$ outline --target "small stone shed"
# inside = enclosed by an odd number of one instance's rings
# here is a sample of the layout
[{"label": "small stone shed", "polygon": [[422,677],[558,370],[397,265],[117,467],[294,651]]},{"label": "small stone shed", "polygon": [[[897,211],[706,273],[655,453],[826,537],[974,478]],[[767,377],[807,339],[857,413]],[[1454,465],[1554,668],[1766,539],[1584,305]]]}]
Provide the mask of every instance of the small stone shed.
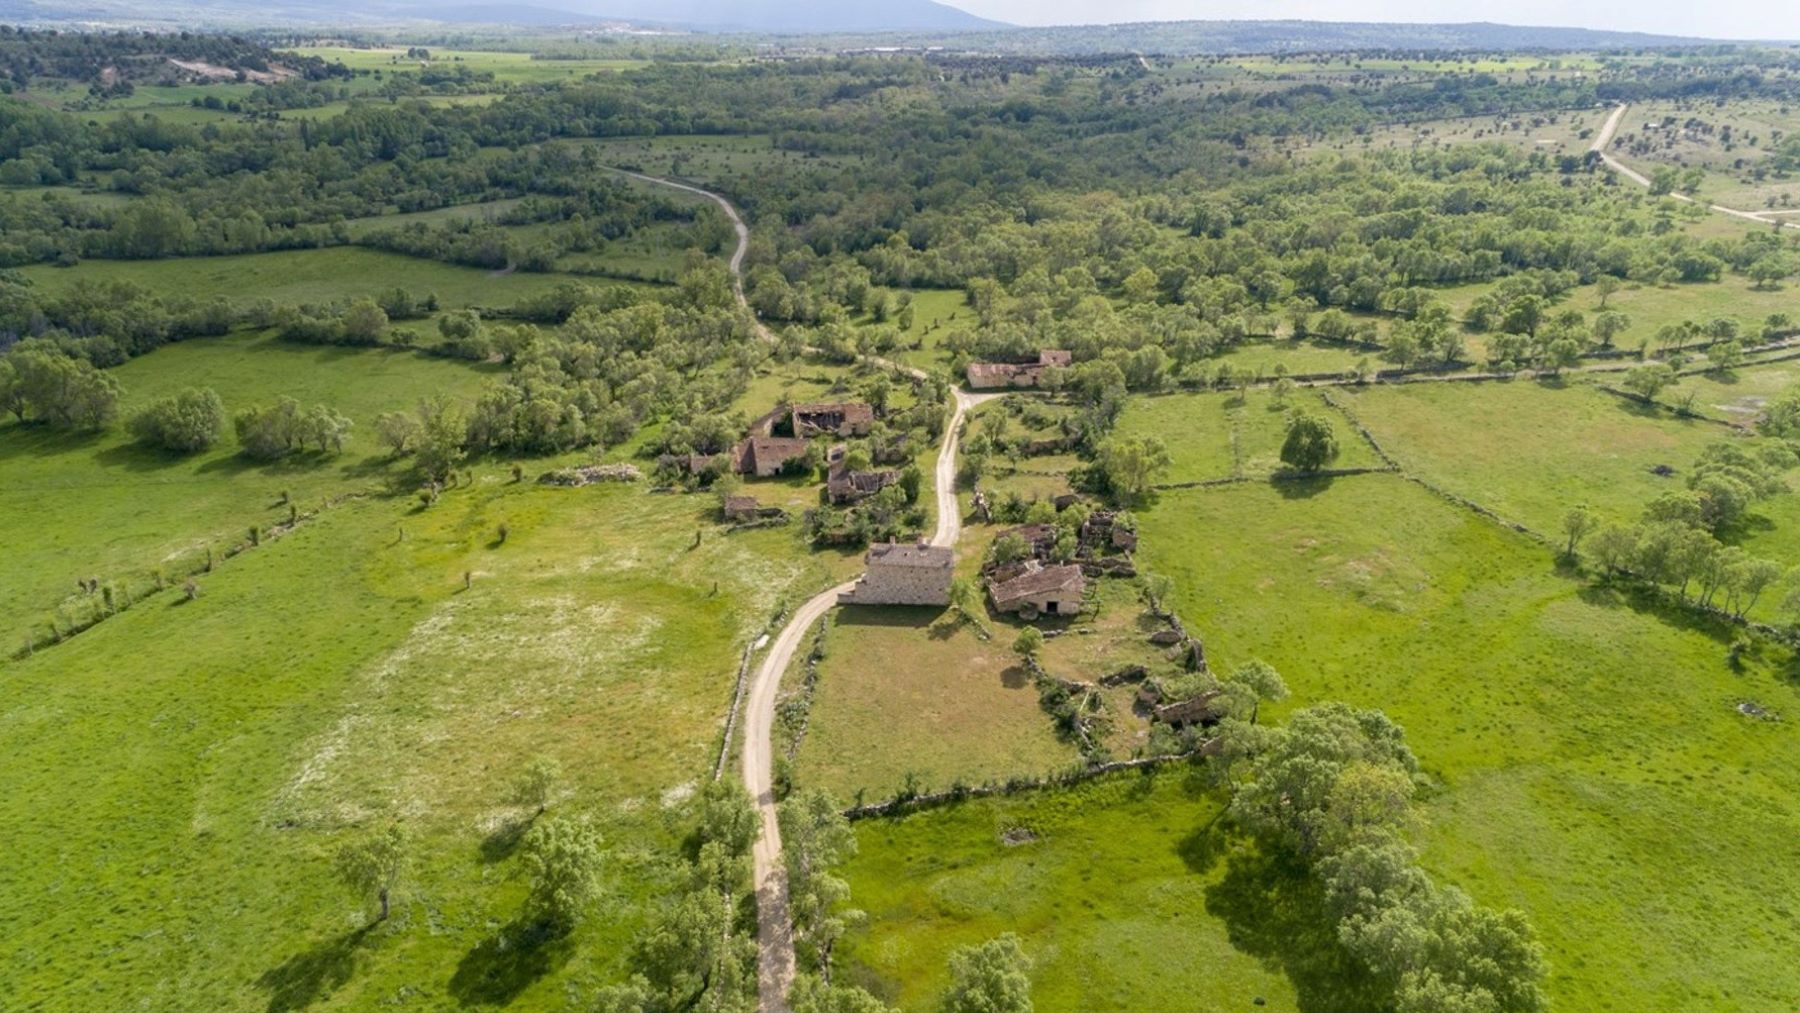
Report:
[{"label": "small stone shed", "polygon": [[1040,615],[1071,615],[1080,612],[1087,585],[1081,567],[1076,565],[1029,566],[1023,572],[1004,581],[989,582],[989,591],[995,610],[1004,613],[1017,613],[1028,620]]},{"label": "small stone shed", "polygon": [[839,604],[946,606],[949,602],[955,553],[949,548],[932,546],[922,543],[879,543],[871,546],[865,557],[867,570],[850,591],[839,594]]}]

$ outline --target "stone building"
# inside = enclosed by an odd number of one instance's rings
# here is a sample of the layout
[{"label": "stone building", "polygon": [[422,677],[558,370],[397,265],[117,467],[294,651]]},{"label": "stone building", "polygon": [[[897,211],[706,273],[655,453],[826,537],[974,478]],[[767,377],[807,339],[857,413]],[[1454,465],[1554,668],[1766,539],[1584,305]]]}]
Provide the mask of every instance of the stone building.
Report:
[{"label": "stone building", "polygon": [[878,543],[870,547],[865,558],[867,570],[850,591],[840,594],[839,604],[946,606],[949,602],[955,553],[950,549],[921,543]]},{"label": "stone building", "polygon": [[847,437],[868,435],[874,423],[873,407],[864,403],[832,403],[828,404],[797,404],[792,406],[790,418],[792,434],[796,437],[830,435]]},{"label": "stone building", "polygon": [[1066,350],[1046,349],[1039,352],[1037,361],[1020,363],[998,363],[972,362],[966,367],[965,374],[968,386],[973,389],[1026,388],[1037,386],[1046,366],[1068,367],[1072,362],[1072,353]]},{"label": "stone building", "polygon": [[891,469],[853,471],[839,463],[828,471],[827,488],[829,500],[835,505],[848,505],[862,500],[899,481],[901,472]]},{"label": "stone building", "polygon": [[1086,584],[1081,567],[1076,565],[1040,566],[1033,563],[1016,575],[1002,581],[989,581],[989,591],[995,610],[1004,613],[1016,613],[1029,620],[1039,615],[1072,615],[1078,613],[1082,607]]},{"label": "stone building", "polygon": [[739,444],[735,453],[735,470],[741,474],[768,477],[778,474],[788,461],[804,457],[808,449],[808,440],[780,437],[751,436]]}]

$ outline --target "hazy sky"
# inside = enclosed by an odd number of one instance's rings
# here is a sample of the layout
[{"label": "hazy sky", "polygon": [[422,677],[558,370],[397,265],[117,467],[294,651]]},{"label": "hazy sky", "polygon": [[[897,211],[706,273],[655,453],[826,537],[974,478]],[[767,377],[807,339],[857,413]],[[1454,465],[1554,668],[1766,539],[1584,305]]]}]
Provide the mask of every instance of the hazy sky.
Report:
[{"label": "hazy sky", "polygon": [[1578,3],[1565,0],[1212,0],[1203,3],[1192,0],[945,0],[971,13],[1023,25],[1079,24],[1201,19],[1300,19],[1338,21],[1467,22],[1488,21],[1519,25],[1551,25],[1639,31],[1718,38],[1800,39],[1800,0],[1714,0],[1708,4],[1679,0],[1594,0]]}]

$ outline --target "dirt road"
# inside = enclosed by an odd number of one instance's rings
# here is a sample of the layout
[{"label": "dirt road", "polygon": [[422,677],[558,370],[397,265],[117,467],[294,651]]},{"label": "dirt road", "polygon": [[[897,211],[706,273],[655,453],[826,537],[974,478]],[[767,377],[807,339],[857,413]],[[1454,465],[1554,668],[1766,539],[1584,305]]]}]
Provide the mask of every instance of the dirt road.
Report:
[{"label": "dirt road", "polygon": [[[753,851],[753,880],[756,891],[759,947],[758,970],[759,1006],[763,1013],[788,1013],[786,997],[796,972],[789,899],[772,779],[772,729],[780,681],[813,624],[836,604],[839,594],[853,587],[854,580],[817,594],[799,606],[755,670],[744,700],[744,737],[740,764],[743,782],[757,810],[761,831]],[[957,389],[935,469],[938,521],[931,544],[953,547],[961,531],[960,510],[955,491],[956,457],[960,427],[969,409],[997,394],[968,394]],[[732,221],[738,243],[729,263],[736,299],[751,315],[760,338],[773,344],[777,337],[749,310],[741,274],[750,232],[735,208],[724,196],[694,186],[624,170],[614,170],[633,179],[698,195],[716,203]],[[924,371],[885,359],[870,358],[869,363],[925,379]]]},{"label": "dirt road", "polygon": [[[1620,104],[1611,113],[1589,150],[1599,154],[1605,164],[1623,176],[1643,187],[1648,188],[1652,185],[1650,178],[1625,164],[1607,151],[1624,117],[1630,108],[1628,104]],[[1800,223],[1780,221],[1761,214],[1717,204],[1708,203],[1701,205],[1714,212],[1727,215],[1751,222],[1782,228],[1800,229]],[[1681,202],[1700,203],[1689,195],[1673,192],[1667,195]]]}]

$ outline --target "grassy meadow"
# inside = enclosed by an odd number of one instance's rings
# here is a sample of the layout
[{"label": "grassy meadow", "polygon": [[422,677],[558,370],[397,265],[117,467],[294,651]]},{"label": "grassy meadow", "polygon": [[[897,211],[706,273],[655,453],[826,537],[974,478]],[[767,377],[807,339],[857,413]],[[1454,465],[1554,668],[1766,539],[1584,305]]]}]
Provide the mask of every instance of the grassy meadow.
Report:
[{"label": "grassy meadow", "polygon": [[1558,572],[1548,550],[1394,476],[1372,475],[1273,487],[1254,484],[1167,493],[1141,516],[1141,565],[1175,580],[1175,604],[1219,668],[1259,657],[1278,667],[1295,693],[1287,707],[1334,699],[1381,708],[1402,724],[1437,788],[1429,801],[1426,867],[1484,903],[1525,909],[1549,951],[1552,1001],[1571,1009],[1775,1008],[1800,1000],[1800,979],[1780,956],[1800,941],[1778,898],[1796,888],[1791,834],[1799,755],[1784,723],[1748,719],[1735,706],[1751,699],[1781,715],[1798,712],[1793,658],[1765,647],[1734,671],[1724,657],[1733,632],[1653,609]]},{"label": "grassy meadow", "polygon": [[77,578],[97,577],[143,589],[153,570],[184,571],[213,547],[218,551],[245,538],[248,527],[286,521],[283,491],[308,512],[342,493],[387,489],[397,473],[374,436],[374,419],[384,411],[409,410],[429,396],[471,400],[498,369],[405,352],[292,345],[256,332],[189,340],[133,360],[111,371],[123,389],[121,416],[192,385],[213,387],[230,413],[290,395],[305,404],[326,403],[349,417],[354,423],[342,454],[325,459],[309,452],[266,464],[243,459],[230,432],[214,449],[185,457],[141,447],[119,426],[99,435],[59,432],[9,421],[0,425],[0,458],[9,480],[0,484],[0,525],[12,564],[0,574],[0,621],[7,655],[16,649],[27,626],[37,630],[74,591]]},{"label": "grassy meadow", "polygon": [[837,951],[838,974],[909,1011],[931,1010],[948,981],[945,966],[950,951],[1007,932],[1017,932],[1035,965],[1031,998],[1043,1010],[1249,1009],[1260,998],[1271,1011],[1339,1009],[1323,991],[1335,982],[1320,974],[1335,954],[1313,893],[1302,878],[1273,868],[1251,850],[1211,832],[1223,799],[1177,768],[1154,775],[1126,775],[1074,788],[969,802],[901,818],[856,823],[860,854],[845,867],[853,906],[868,913],[868,922],[848,935]]},{"label": "grassy meadow", "polygon": [[[60,292],[86,279],[96,282],[129,281],[158,291],[177,292],[201,299],[221,295],[237,300],[267,297],[279,304],[334,301],[374,295],[400,287],[420,296],[435,292],[444,308],[503,307],[550,290],[572,278],[566,274],[522,272],[502,273],[358,247],[329,248],[226,256],[134,261],[86,261],[70,269],[33,264],[20,272],[43,291]],[[591,284],[623,284],[582,279]]]},{"label": "grassy meadow", "polygon": [[[11,807],[0,840],[17,859],[0,878],[4,991],[44,1008],[240,1009],[367,1008],[395,1002],[440,1007],[562,1008],[566,993],[614,976],[644,900],[668,886],[669,814],[712,767],[739,651],[783,598],[823,582],[782,529],[691,543],[694,530],[710,525],[703,499],[654,497],[630,486],[566,490],[515,484],[484,468],[476,483],[420,514],[406,500],[358,500],[217,567],[193,603],[170,591],[28,660],[4,664],[10,701],[0,708],[0,744],[11,758],[0,778],[0,795]],[[535,755],[556,758],[566,773],[556,806],[597,813],[609,842],[607,915],[557,946],[517,949],[510,944],[523,888],[510,854],[527,815],[508,803],[508,784]],[[370,931],[331,871],[331,851],[351,832],[393,821],[411,829],[414,859],[392,923]]]},{"label": "grassy meadow", "polygon": [[1334,468],[1380,467],[1382,463],[1372,448],[1314,390],[1298,390],[1283,399],[1268,389],[1237,393],[1183,393],[1130,399],[1117,427],[1120,434],[1157,436],[1170,450],[1171,466],[1163,480],[1169,484],[1219,479],[1266,477],[1284,469],[1279,457],[1290,412],[1305,409],[1331,422],[1341,447]]}]

